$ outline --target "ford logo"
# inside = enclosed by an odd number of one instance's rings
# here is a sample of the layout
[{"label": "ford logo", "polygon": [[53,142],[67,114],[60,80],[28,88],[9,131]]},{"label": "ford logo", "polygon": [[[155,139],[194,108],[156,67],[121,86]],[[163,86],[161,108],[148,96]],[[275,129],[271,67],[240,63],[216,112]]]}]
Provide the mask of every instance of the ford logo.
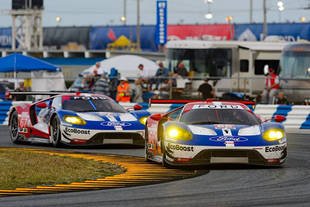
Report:
[{"label": "ford logo", "polygon": [[124,127],[132,125],[130,124],[132,123],[120,122],[112,122],[108,121],[106,122],[102,122],[101,125],[103,126],[107,126],[111,127],[118,126]]},{"label": "ford logo", "polygon": [[237,142],[241,142],[248,141],[248,139],[243,137],[239,137],[227,136],[221,136],[219,137],[213,137],[209,138],[210,141],[221,142],[230,141]]}]

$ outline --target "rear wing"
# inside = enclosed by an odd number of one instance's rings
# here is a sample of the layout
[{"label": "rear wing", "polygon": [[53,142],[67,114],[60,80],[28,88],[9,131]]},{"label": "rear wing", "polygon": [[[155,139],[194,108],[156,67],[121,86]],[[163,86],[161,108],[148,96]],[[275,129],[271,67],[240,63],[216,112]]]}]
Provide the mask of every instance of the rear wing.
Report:
[{"label": "rear wing", "polygon": [[150,107],[153,104],[186,104],[192,102],[201,102],[201,100],[181,100],[165,99],[150,99],[149,102]]},{"label": "rear wing", "polygon": [[[22,92],[14,91],[8,91],[6,95],[7,99],[14,99],[14,97],[21,96],[27,96],[26,100],[29,101],[36,101],[48,98],[52,96],[54,96],[62,94],[82,94],[79,92],[61,91],[26,91]],[[30,97],[31,96],[33,97]]]},{"label": "rear wing", "polygon": [[51,91],[53,92],[47,91],[28,91],[20,92],[14,91],[10,91],[9,94],[12,95],[18,95],[16,96],[21,95],[47,95],[52,96],[62,94],[72,94],[77,92],[60,91]]}]

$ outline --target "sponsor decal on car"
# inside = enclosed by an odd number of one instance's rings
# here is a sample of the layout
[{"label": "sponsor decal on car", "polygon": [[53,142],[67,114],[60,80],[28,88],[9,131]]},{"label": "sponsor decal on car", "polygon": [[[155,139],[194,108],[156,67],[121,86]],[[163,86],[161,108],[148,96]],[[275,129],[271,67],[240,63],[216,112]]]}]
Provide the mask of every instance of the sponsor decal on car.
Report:
[{"label": "sponsor decal on car", "polygon": [[90,134],[90,130],[85,130],[73,128],[69,128],[67,126],[64,130],[64,132],[71,134],[83,134],[88,135]]},{"label": "sponsor decal on car", "polygon": [[234,141],[225,141],[225,146],[228,147],[234,147],[235,145],[234,146]]},{"label": "sponsor decal on car", "polygon": [[224,136],[232,136],[232,133],[230,129],[222,129],[222,132]]},{"label": "sponsor decal on car", "polygon": [[120,126],[120,127],[131,126],[131,123],[123,122],[119,122],[105,121],[107,122],[102,122],[101,125],[104,126],[108,126],[112,127],[113,125],[113,127]]},{"label": "sponsor decal on car", "polygon": [[185,151],[190,152],[190,151],[192,152],[194,151],[194,147],[192,146],[186,146],[175,144],[168,143],[168,149],[173,150],[181,151]]},{"label": "sponsor decal on car", "polygon": [[99,96],[74,96],[73,99],[76,100],[106,100],[107,98]]},{"label": "sponsor decal on car", "polygon": [[216,104],[212,105],[208,105],[207,104],[203,105],[194,105],[192,109],[244,109],[241,106],[237,105],[214,105]]},{"label": "sponsor decal on car", "polygon": [[265,148],[265,152],[273,152],[282,151],[287,147],[284,145],[282,146],[275,146],[267,147]]},{"label": "sponsor decal on car", "polygon": [[236,142],[241,142],[248,141],[248,139],[244,137],[230,136],[221,136],[217,137],[213,137],[209,138],[210,141],[221,142],[231,141]]},{"label": "sponsor decal on car", "polygon": [[236,126],[231,124],[216,124],[213,126],[217,129],[236,129]]}]

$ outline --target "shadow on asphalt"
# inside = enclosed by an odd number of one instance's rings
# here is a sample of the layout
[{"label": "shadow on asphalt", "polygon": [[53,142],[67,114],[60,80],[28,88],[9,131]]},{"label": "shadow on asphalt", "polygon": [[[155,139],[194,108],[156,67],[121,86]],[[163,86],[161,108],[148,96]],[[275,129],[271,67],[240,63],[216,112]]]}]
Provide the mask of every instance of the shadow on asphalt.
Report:
[{"label": "shadow on asphalt", "polygon": [[263,166],[257,165],[239,164],[212,164],[210,165],[198,166],[182,167],[177,167],[177,169],[194,170],[206,170],[210,171],[215,170],[246,170],[265,169],[276,169],[283,168],[283,166]]},{"label": "shadow on asphalt", "polygon": [[38,143],[24,142],[19,143],[21,144],[17,144],[17,146],[24,146],[22,145],[29,146],[44,147],[56,149],[143,149],[144,147],[145,146],[136,145],[122,144],[118,144],[100,145],[96,145],[90,146],[92,145],[79,146],[63,145],[59,147],[54,147],[50,144],[44,143]]}]

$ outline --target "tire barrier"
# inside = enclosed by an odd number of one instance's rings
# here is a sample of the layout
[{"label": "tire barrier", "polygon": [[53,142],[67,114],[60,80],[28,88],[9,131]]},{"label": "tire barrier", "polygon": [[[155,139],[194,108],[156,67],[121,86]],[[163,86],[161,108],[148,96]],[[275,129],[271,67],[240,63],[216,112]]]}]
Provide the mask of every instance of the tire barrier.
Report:
[{"label": "tire barrier", "polygon": [[[276,115],[282,115],[286,117],[286,119],[283,123],[287,131],[291,133],[299,133],[310,134],[310,106],[304,105],[267,105],[259,104],[255,106],[254,112],[259,115],[263,118],[268,120],[269,119]],[[143,108],[143,110],[147,110],[151,113],[164,113],[183,105],[181,104],[152,104],[150,108],[147,103],[139,103]],[[8,115],[10,107],[14,105],[20,104],[26,102],[14,102],[4,101],[0,103],[0,125],[7,125],[8,121]],[[132,109],[135,103],[121,103],[122,106],[127,109]]]},{"label": "tire barrier", "polygon": [[[207,170],[192,170],[170,169],[165,168],[158,164],[152,163],[147,163],[144,158],[121,155],[93,154],[77,153],[73,152],[45,150],[26,148],[14,148],[15,150],[27,151],[28,152],[40,154],[47,154],[53,156],[65,156],[75,158],[79,158],[98,161],[99,162],[103,162],[112,163],[123,167],[127,170],[124,173],[112,176],[108,176],[103,178],[99,178],[94,180],[87,180],[79,182],[73,182],[68,184],[44,185],[27,188],[22,187],[11,190],[0,189],[0,197],[25,195],[42,194],[55,193],[79,191],[94,190],[98,190],[136,186],[160,183],[199,176],[208,172]],[[13,148],[1,148],[0,150],[9,150]]]}]

